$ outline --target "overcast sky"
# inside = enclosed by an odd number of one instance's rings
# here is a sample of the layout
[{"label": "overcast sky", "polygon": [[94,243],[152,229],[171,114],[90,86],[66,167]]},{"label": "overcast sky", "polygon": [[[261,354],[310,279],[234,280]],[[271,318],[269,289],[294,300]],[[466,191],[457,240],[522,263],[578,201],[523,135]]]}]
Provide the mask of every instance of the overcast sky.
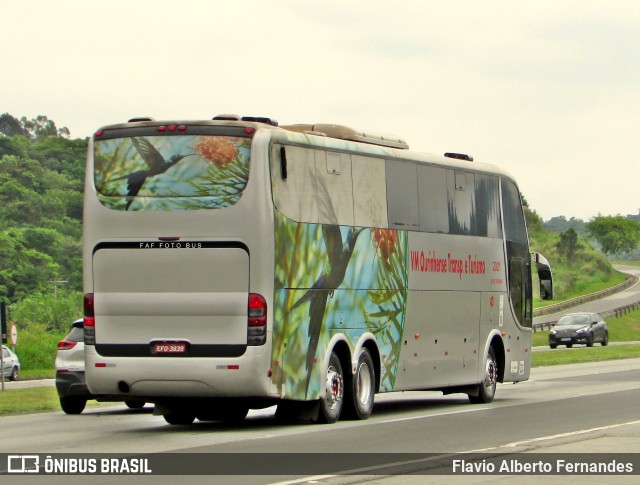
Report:
[{"label": "overcast sky", "polygon": [[170,0],[24,0],[3,2],[0,20],[0,112],[31,118],[41,114],[70,129],[72,138],[89,136],[97,127],[145,115],[160,119],[206,119],[221,113],[269,116],[283,123],[334,123],[403,136],[414,150],[433,153],[453,151],[470,153],[476,160],[500,165],[514,175],[531,207],[546,220],[557,215],[588,220],[597,215],[637,214],[640,209],[640,2],[636,0],[470,0],[466,1],[420,0],[315,0]]}]

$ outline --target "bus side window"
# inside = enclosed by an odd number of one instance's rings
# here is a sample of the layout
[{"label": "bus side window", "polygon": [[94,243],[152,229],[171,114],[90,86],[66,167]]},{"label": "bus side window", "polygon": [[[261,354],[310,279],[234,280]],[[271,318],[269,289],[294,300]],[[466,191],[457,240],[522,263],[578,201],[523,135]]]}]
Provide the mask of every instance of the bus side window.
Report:
[{"label": "bus side window", "polygon": [[523,304],[524,300],[524,289],[523,266],[523,260],[520,258],[511,258],[509,266],[509,290],[513,307],[519,321],[522,321],[524,316],[524,308]]},{"label": "bus side window", "polygon": [[388,215],[388,228],[411,230],[418,230],[420,226],[418,203],[417,169],[415,163],[392,160],[386,160],[386,172]]},{"label": "bus side window", "polygon": [[524,326],[530,327],[532,323],[532,304],[530,282],[528,276],[530,269],[526,260],[519,258],[511,258],[509,266],[509,291],[514,311],[520,323]]},{"label": "bus side window", "polygon": [[387,227],[387,207],[385,173],[385,159],[352,155],[352,169],[355,225],[361,227]]},{"label": "bus side window", "polygon": [[[316,185],[314,151],[298,147],[289,146],[283,147],[276,144],[271,153],[271,164],[273,199],[278,210],[287,217],[298,222],[318,222],[318,209],[316,203]],[[281,148],[286,149],[286,178],[283,177],[281,156],[282,152]]]},{"label": "bus side window", "polygon": [[439,167],[425,166],[418,166],[419,205],[420,223],[420,230],[426,232],[448,234],[449,230],[448,203],[447,186],[447,170]]},{"label": "bus side window", "polygon": [[448,177],[447,179],[448,191],[449,234],[460,234],[475,235],[475,178],[473,173],[455,170],[448,170]]},{"label": "bus side window", "polygon": [[525,220],[520,195],[517,188],[513,182],[502,178],[502,196],[504,232],[509,270],[509,290],[511,302],[516,316],[521,325],[531,327],[532,323],[531,317],[532,293],[531,289],[530,258]]},{"label": "bus side window", "polygon": [[351,171],[351,155],[344,153],[339,153],[316,150],[315,156],[317,193],[318,221],[322,224],[333,224],[354,226],[353,198],[353,191]]}]

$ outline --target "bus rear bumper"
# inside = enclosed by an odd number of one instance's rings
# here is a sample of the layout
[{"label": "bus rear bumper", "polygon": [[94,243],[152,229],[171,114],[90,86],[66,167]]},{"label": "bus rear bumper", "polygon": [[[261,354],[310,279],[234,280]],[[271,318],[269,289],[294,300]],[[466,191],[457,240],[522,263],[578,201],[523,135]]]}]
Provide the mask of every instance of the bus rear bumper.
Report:
[{"label": "bus rear bumper", "polygon": [[85,349],[86,373],[87,385],[93,394],[121,395],[122,397],[143,398],[149,402],[170,398],[275,397],[269,375],[269,356],[265,354],[246,354],[242,357],[234,358],[137,357],[133,358],[103,357],[95,352],[95,348],[88,346]]}]

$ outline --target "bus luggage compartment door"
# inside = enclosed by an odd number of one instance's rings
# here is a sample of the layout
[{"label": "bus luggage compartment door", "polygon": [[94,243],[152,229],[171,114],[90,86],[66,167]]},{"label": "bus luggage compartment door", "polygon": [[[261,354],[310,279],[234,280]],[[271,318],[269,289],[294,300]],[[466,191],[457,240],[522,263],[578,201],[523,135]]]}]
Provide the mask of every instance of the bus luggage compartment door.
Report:
[{"label": "bus luggage compartment door", "polygon": [[96,328],[96,352],[106,356],[161,356],[165,352],[177,355],[200,357],[229,357],[242,355],[246,349],[249,275],[249,254],[244,245],[196,242],[164,243],[158,242],[99,245],[93,254],[94,301]]}]

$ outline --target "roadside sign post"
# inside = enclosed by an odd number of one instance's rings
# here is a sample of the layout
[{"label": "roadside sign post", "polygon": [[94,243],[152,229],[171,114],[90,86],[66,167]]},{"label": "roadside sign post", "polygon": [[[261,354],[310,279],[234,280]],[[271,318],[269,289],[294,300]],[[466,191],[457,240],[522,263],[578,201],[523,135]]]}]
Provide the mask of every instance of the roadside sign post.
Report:
[{"label": "roadside sign post", "polygon": [[16,324],[13,322],[11,322],[10,330],[10,334],[11,344],[13,348],[14,352],[17,345],[18,335]]},{"label": "roadside sign post", "polygon": [[4,373],[4,352],[3,352],[1,344],[0,345],[0,372],[1,390],[3,391],[5,390]]},{"label": "roadside sign post", "polygon": [[0,302],[0,331],[1,335],[0,342],[0,375],[1,389],[3,392],[5,387],[4,380],[4,353],[2,350],[2,344],[7,343],[7,322],[6,305],[4,302]]},{"label": "roadside sign post", "polygon": [[7,318],[6,305],[4,302],[0,302],[0,326],[1,340],[1,344],[7,343]]}]

